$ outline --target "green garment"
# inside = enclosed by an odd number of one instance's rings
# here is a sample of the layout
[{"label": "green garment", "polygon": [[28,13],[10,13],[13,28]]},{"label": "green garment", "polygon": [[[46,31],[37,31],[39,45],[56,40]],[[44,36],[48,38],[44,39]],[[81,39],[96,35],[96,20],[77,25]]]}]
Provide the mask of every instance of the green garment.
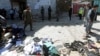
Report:
[{"label": "green garment", "polygon": [[82,15],[84,14],[84,8],[80,8],[78,13]]}]

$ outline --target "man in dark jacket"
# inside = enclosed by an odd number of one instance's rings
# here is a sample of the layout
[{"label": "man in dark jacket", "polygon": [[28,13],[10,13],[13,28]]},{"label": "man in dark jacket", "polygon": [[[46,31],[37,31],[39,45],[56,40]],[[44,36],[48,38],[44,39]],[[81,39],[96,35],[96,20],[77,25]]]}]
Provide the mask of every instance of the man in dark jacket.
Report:
[{"label": "man in dark jacket", "polygon": [[51,21],[51,13],[52,11],[51,6],[49,6],[48,11],[48,20]]},{"label": "man in dark jacket", "polygon": [[44,7],[42,5],[41,10],[42,21],[44,21]]},{"label": "man in dark jacket", "polygon": [[86,27],[86,35],[87,37],[90,32],[91,34],[91,29],[94,21],[95,19],[96,13],[95,13],[98,7],[98,5],[94,5],[92,8],[92,9],[89,10],[87,16],[87,21],[88,23]]},{"label": "man in dark jacket", "polygon": [[14,20],[15,12],[15,11],[12,7],[10,11],[10,16],[11,20]]},{"label": "man in dark jacket", "polygon": [[72,10],[71,5],[68,12],[69,12],[69,18],[71,22]]}]

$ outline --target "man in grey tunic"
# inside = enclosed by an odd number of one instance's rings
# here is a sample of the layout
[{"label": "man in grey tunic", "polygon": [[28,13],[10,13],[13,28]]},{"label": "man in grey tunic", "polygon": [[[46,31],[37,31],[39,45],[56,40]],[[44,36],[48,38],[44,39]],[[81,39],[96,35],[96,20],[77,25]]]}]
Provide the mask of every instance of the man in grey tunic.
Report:
[{"label": "man in grey tunic", "polygon": [[86,37],[88,37],[88,36],[91,32],[91,30],[93,23],[95,19],[96,14],[95,13],[98,7],[98,5],[94,5],[88,12],[87,16],[87,20],[86,31]]}]

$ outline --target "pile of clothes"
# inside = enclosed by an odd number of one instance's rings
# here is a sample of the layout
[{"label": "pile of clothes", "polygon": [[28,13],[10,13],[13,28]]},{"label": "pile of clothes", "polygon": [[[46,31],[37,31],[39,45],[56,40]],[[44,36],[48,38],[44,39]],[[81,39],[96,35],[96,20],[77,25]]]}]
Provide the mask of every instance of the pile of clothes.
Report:
[{"label": "pile of clothes", "polygon": [[52,56],[59,56],[59,53],[55,46],[53,46],[53,44],[52,39],[48,38],[40,38],[40,39],[37,37],[36,37],[32,40],[34,41],[24,47],[24,52],[27,56],[30,55],[36,55],[40,56],[38,55],[43,56],[41,55],[47,56],[51,55]]},{"label": "pile of clothes", "polygon": [[[1,51],[1,55],[4,56],[2,55],[10,56],[8,55],[13,56],[29,56],[33,55],[40,56],[59,56],[59,53],[55,46],[54,46],[52,41],[50,40],[52,39],[46,38],[40,38],[36,37],[32,39],[33,41],[32,42],[27,44],[22,43],[18,43],[21,44],[16,46],[18,47],[15,46],[14,48],[11,43],[7,44]],[[15,55],[12,54],[13,52],[14,54]],[[23,46],[23,44],[24,44],[24,45]],[[12,47],[11,48],[11,46],[12,46]],[[10,48],[10,49],[9,50],[9,48]]]},{"label": "pile of clothes", "polygon": [[[23,28],[19,28],[19,27],[17,27],[17,25],[14,24],[7,26],[5,28],[0,28],[4,30],[2,31],[3,34],[2,34],[2,36],[0,37],[1,39],[0,40],[1,41],[0,44],[1,44],[1,46],[0,45],[1,49],[0,50],[0,54],[3,55],[4,52],[6,52],[6,51],[10,51],[9,49],[13,46],[15,46],[17,50],[19,48],[19,46],[23,46],[23,38],[25,38],[26,35],[23,29]],[[2,47],[1,46],[2,46]]]},{"label": "pile of clothes", "polygon": [[0,46],[1,47],[0,51],[0,55],[2,56],[8,53],[8,54],[12,52],[16,53],[17,54],[15,56],[17,56],[17,55],[19,56],[21,55],[18,55],[18,53],[23,53],[24,56],[35,55],[40,56],[38,55],[50,56],[48,55],[55,56],[59,56],[59,53],[55,46],[52,44],[54,44],[51,38],[40,38],[36,37],[32,39],[32,43],[30,40],[31,43],[25,44],[24,41],[23,41],[26,35],[24,30],[22,29],[24,28],[20,28],[14,24],[12,25],[7,26],[4,28],[1,27],[1,28],[3,32],[2,31],[3,34],[1,38],[0,36],[1,40],[1,42],[0,42],[2,46],[3,44],[3,47]]},{"label": "pile of clothes", "polygon": [[68,49],[70,50],[66,53],[69,55],[70,55],[71,51],[78,51],[82,56],[85,52],[85,51],[84,47],[85,43],[80,41],[75,41],[71,43],[65,43],[64,46]]},{"label": "pile of clothes", "polygon": [[68,52],[69,56],[72,50],[73,51],[78,51],[79,53],[79,54],[83,55],[87,55],[91,54],[92,51],[92,54],[100,56],[100,44],[96,42],[98,41],[94,38],[92,37],[90,38],[88,38],[86,42],[76,41],[75,41],[71,43],[65,43],[64,46],[69,49],[70,49]]},{"label": "pile of clothes", "polygon": [[5,26],[7,25],[7,21],[6,18],[1,15],[0,16],[0,25]]},{"label": "pile of clothes", "polygon": [[92,37],[90,38],[88,38],[88,50],[94,52],[94,54],[98,55],[99,56],[100,56],[100,43],[97,42],[99,41]]}]

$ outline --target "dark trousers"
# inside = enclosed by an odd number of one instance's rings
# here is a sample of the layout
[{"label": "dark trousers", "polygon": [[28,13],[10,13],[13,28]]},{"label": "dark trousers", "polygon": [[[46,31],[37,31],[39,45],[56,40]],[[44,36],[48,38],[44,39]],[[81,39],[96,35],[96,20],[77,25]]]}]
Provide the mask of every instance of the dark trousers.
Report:
[{"label": "dark trousers", "polygon": [[69,15],[69,19],[71,22],[71,15]]},{"label": "dark trousers", "polygon": [[19,14],[19,17],[21,21],[22,19],[22,14]]},{"label": "dark trousers", "polygon": [[11,21],[12,20],[14,20],[14,14],[10,14]]},{"label": "dark trousers", "polygon": [[86,28],[86,33],[87,37],[89,33],[90,32],[93,25],[93,22],[88,22]]},{"label": "dark trousers", "polygon": [[96,22],[97,20],[97,15],[96,13],[95,20]]},{"label": "dark trousers", "polygon": [[79,14],[79,20],[82,20],[82,14]]},{"label": "dark trousers", "polygon": [[59,14],[56,14],[56,20],[58,23],[59,19]]},{"label": "dark trousers", "polygon": [[51,21],[51,13],[49,13],[48,16],[48,20]]},{"label": "dark trousers", "polygon": [[32,30],[32,23],[25,23],[24,26],[24,31],[29,24],[30,26],[30,30]]},{"label": "dark trousers", "polygon": [[1,41],[2,39],[2,33],[0,33],[0,42],[3,42]]},{"label": "dark trousers", "polygon": [[42,15],[42,21],[44,21],[44,14],[40,14]]}]

